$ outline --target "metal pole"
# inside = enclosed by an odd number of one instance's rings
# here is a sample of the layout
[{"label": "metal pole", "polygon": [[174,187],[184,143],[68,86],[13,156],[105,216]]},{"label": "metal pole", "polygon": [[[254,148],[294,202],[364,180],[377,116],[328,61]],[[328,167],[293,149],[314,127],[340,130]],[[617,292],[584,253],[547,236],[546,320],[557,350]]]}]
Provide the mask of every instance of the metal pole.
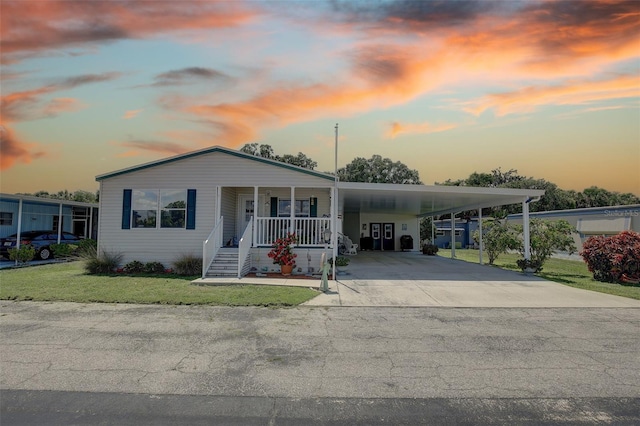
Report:
[{"label": "metal pole", "polygon": [[524,250],[524,259],[529,260],[531,259],[530,250],[530,230],[529,207],[529,203],[532,199],[528,199],[522,202],[523,210],[523,228]]},{"label": "metal pole", "polygon": [[455,249],[455,212],[452,212],[451,215],[451,258],[456,258]]},{"label": "metal pole", "polygon": [[333,257],[332,255],[333,263],[333,280],[336,280],[336,259],[338,252],[337,248],[338,238],[337,229],[338,197],[338,176],[337,172],[338,156],[338,123],[336,123],[335,130],[335,143],[334,166],[334,187],[333,196],[334,200],[333,207],[334,211],[332,212],[333,224],[332,226],[333,230]]}]

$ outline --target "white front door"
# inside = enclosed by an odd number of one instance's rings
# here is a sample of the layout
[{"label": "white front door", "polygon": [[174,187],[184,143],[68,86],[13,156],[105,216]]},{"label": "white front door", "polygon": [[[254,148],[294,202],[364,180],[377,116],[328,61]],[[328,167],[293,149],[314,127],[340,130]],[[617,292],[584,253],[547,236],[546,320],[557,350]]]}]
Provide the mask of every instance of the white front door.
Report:
[{"label": "white front door", "polygon": [[263,209],[259,207],[261,206],[263,204],[264,196],[260,195],[259,198],[259,205],[258,211],[255,213],[254,199],[253,195],[245,194],[240,194],[238,198],[238,218],[237,225],[238,223],[237,233],[239,239],[246,228],[251,218],[257,215],[261,215],[263,213]]}]

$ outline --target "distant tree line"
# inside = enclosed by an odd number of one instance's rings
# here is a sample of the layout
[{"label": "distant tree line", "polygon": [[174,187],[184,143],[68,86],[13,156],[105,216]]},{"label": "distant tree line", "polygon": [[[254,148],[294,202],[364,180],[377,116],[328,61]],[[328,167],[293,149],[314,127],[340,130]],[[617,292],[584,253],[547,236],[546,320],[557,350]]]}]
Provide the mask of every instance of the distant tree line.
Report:
[{"label": "distant tree line", "polygon": [[63,190],[56,193],[50,193],[46,191],[38,191],[34,193],[18,193],[18,195],[24,195],[37,197],[70,201],[93,203],[97,203],[99,200],[99,190],[94,193],[88,191],[80,190],[73,192],[67,190]]},{"label": "distant tree line", "polygon": [[[640,204],[640,197],[630,193],[613,192],[596,186],[592,186],[581,191],[559,189],[557,185],[544,179],[521,176],[514,168],[504,172],[499,168],[493,170],[489,173],[483,173],[473,172],[467,179],[447,180],[436,185],[465,186],[528,189],[540,189],[546,192],[538,202],[531,204],[530,211],[534,212],[539,211],[562,210],[579,208],[600,207],[619,205]],[[500,207],[500,211],[489,211],[489,213],[498,216],[507,214],[520,213],[523,208],[520,204]]]}]

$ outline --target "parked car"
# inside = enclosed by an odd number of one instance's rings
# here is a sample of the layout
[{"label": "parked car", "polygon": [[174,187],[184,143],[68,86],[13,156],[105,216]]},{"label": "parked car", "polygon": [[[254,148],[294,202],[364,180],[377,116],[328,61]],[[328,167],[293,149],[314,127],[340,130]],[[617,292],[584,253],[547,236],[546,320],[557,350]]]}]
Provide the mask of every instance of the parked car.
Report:
[{"label": "parked car", "polygon": [[[20,234],[20,245],[30,245],[36,249],[36,257],[45,260],[54,257],[50,245],[58,243],[58,235],[57,231],[47,230],[42,231],[27,231]],[[17,237],[17,233],[8,237],[0,239],[0,256],[9,259],[8,249],[16,248]],[[81,239],[72,233],[62,231],[60,244],[78,244]]]}]

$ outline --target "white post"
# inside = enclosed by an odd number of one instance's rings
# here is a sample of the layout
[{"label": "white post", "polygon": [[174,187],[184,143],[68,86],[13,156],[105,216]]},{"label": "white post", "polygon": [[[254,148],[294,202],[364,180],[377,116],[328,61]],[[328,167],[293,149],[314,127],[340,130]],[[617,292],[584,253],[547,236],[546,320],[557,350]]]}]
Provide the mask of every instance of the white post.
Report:
[{"label": "white post", "polygon": [[479,212],[478,216],[479,226],[479,261],[480,265],[483,265],[483,234],[482,213],[482,208],[479,208],[478,212]]},{"label": "white post", "polygon": [[336,281],[336,258],[338,254],[338,243],[337,220],[337,213],[338,209],[337,204],[338,204],[337,197],[337,188],[333,187],[332,190],[332,204],[331,206],[332,210],[331,214],[332,244],[333,245],[332,250],[333,266],[332,279]]},{"label": "white post", "polygon": [[291,185],[290,194],[291,199],[290,210],[290,221],[289,232],[294,234],[295,230],[295,187]]},{"label": "white post", "polygon": [[455,212],[452,212],[451,215],[451,259],[456,258],[455,251]]},{"label": "white post", "polygon": [[216,197],[215,214],[215,218],[216,222],[217,222],[221,215],[221,201],[222,195],[220,186],[216,186]]},{"label": "white post", "polygon": [[63,217],[63,206],[62,202],[60,202],[59,207],[59,218],[57,234],[57,244],[60,244],[61,240],[62,227]]},{"label": "white post", "polygon": [[259,204],[259,190],[258,186],[254,186],[254,201],[253,210],[254,214],[253,214],[252,237],[252,242],[251,247],[255,247],[257,240],[257,219],[260,205]]},{"label": "white post", "polygon": [[[16,249],[20,248],[22,225],[23,202],[23,201],[21,197],[19,200],[18,217],[17,225],[16,244]],[[18,265],[18,261],[16,258],[15,263],[15,265]]]},{"label": "white post", "polygon": [[529,203],[529,199],[522,202],[523,210],[523,228],[524,250],[524,259],[529,260],[531,256],[530,253],[530,234]]},{"label": "white post", "polygon": [[91,239],[93,234],[92,235],[93,213],[93,207],[90,207],[89,220],[89,231],[88,238]]},{"label": "white post", "polygon": [[431,244],[435,244],[435,230],[434,232],[435,227],[434,220],[434,216],[431,216]]}]

